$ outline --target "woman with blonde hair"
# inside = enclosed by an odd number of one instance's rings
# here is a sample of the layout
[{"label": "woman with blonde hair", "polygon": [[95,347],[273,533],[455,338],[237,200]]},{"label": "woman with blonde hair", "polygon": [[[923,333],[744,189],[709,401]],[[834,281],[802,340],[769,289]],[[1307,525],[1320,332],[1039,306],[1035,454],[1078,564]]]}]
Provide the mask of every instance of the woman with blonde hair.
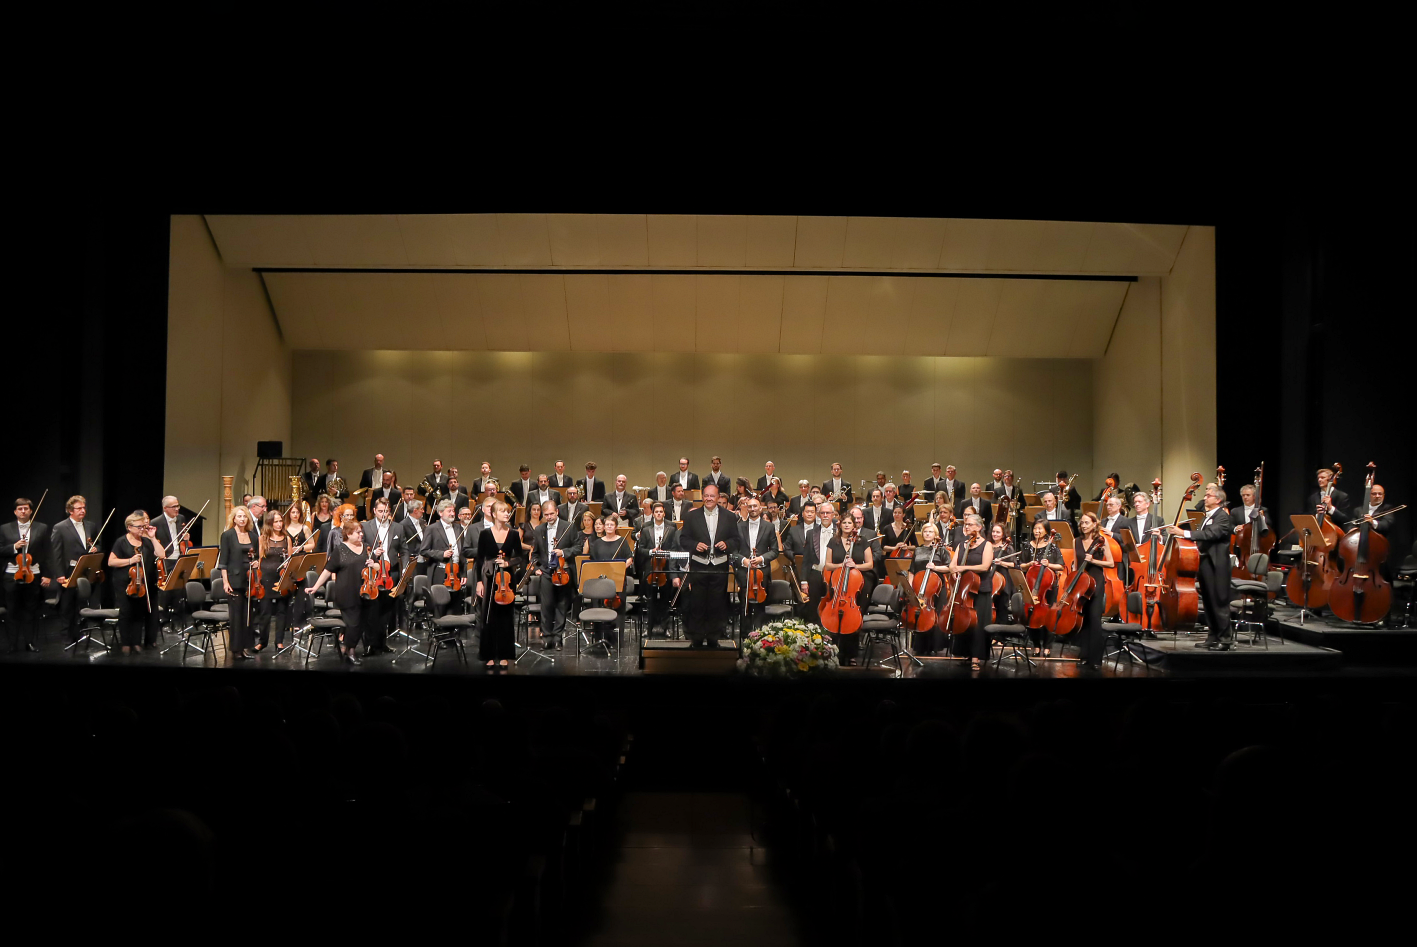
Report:
[{"label": "woman with blonde hair", "polygon": [[233,507],[227,518],[227,527],[220,537],[218,564],[223,589],[228,598],[230,652],[233,658],[238,660],[251,659],[255,639],[250,628],[248,571],[251,561],[258,555],[257,531],[249,509],[244,504]]},{"label": "woman with blonde hair", "polygon": [[[975,512],[963,516],[963,539],[953,550],[949,570],[951,578],[967,571],[976,573],[980,580],[980,588],[974,595],[975,620],[968,630],[967,635],[955,635],[954,651],[958,655],[962,649],[971,660],[971,670],[980,670],[984,659],[989,655],[989,643],[983,629],[992,621],[992,586],[987,580],[993,558],[993,549],[983,534],[982,517]],[[947,581],[945,590],[947,596],[951,584]]]},{"label": "woman with blonde hair", "polygon": [[[115,601],[119,610],[118,627],[123,655],[155,646],[158,628],[156,574],[156,562],[163,554],[147,512],[137,509],[124,519],[126,533],[115,541],[107,558]],[[144,594],[130,597],[126,592],[130,579],[130,569],[135,566],[141,567],[143,575]]]},{"label": "woman with blonde hair", "polygon": [[489,669],[496,664],[505,670],[515,656],[515,606],[513,602],[499,603],[495,601],[495,585],[498,572],[505,571],[510,574],[510,584],[515,590],[524,571],[525,558],[521,546],[521,536],[510,526],[511,512],[510,505],[501,499],[491,503],[491,522],[478,535],[474,573],[478,578],[476,590],[484,616],[479,645],[479,657]]}]

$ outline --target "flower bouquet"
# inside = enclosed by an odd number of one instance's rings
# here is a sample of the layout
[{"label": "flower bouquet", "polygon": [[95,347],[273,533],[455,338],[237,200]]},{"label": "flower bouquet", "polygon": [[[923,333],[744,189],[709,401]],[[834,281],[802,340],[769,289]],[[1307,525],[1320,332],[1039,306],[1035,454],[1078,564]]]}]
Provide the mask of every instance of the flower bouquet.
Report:
[{"label": "flower bouquet", "polygon": [[738,668],[749,674],[766,677],[790,677],[830,671],[838,667],[838,647],[831,642],[831,637],[820,626],[792,618],[766,625],[748,635],[744,641]]}]

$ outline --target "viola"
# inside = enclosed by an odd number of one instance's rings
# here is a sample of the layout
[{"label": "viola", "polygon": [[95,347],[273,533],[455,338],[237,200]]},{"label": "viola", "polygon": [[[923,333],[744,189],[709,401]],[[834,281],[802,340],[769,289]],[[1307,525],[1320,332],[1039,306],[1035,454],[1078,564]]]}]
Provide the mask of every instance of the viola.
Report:
[{"label": "viola", "polygon": [[[1045,626],[1055,636],[1066,636],[1081,628],[1083,604],[1096,592],[1096,581],[1088,574],[1086,562],[1079,560],[1075,564],[1071,580],[1060,592],[1054,605],[1050,607]],[[1096,556],[1106,543],[1100,535],[1084,555]]]},{"label": "viola", "polygon": [[[1160,578],[1157,601],[1162,627],[1169,632],[1193,627],[1199,614],[1199,594],[1196,583],[1200,562],[1199,548],[1194,541],[1169,534],[1160,556]],[[1187,503],[1193,498],[1203,479],[1199,472],[1194,472],[1172,525],[1178,525]]]},{"label": "viola", "polygon": [[[1335,616],[1347,622],[1368,623],[1380,622],[1388,613],[1391,603],[1391,586],[1380,572],[1381,565],[1386,559],[1389,551],[1387,539],[1366,520],[1345,535],[1338,545],[1338,552],[1343,564],[1343,571],[1330,587],[1328,606]],[[1374,481],[1376,465],[1371,461],[1368,465],[1369,472],[1365,485],[1365,496],[1371,489]]]},{"label": "viola", "polygon": [[824,571],[837,573],[830,580],[818,608],[820,623],[828,632],[845,635],[856,633],[861,626],[862,616],[857,596],[865,583],[860,571],[851,567],[849,562],[838,565],[825,567]]},{"label": "viola", "polygon": [[[462,574],[463,565],[460,561],[448,560],[445,565],[445,578],[442,584],[452,592],[458,592],[464,588],[466,581]],[[458,535],[457,542],[460,547],[463,533],[467,530],[465,525]]]},{"label": "viola", "polygon": [[[924,632],[933,628],[937,620],[937,612],[935,603],[943,584],[939,574],[927,567],[910,579],[914,600],[903,609],[902,620],[906,627],[918,632]],[[937,542],[933,544],[929,564],[934,565],[936,554],[941,544]]]},{"label": "viola", "polygon": [[493,583],[494,588],[493,597],[494,602],[501,605],[511,605],[515,598],[515,591],[512,584],[512,576],[510,568],[506,565],[496,567]]},{"label": "viola", "polygon": [[[938,619],[938,626],[945,634],[960,634],[968,632],[977,619],[977,613],[974,607],[974,595],[979,591],[981,582],[979,573],[962,571],[954,575],[950,580],[950,588],[948,594],[948,609],[944,609]],[[957,549],[956,559],[962,559],[965,546],[961,544]]]},{"label": "viola", "polygon": [[1027,616],[1027,624],[1029,628],[1042,629],[1046,627],[1046,621],[1050,611],[1045,598],[1047,592],[1053,587],[1056,577],[1055,571],[1049,567],[1049,560],[1052,550],[1056,549],[1059,536],[1055,530],[1050,530],[1051,534],[1050,542],[1044,549],[1040,557],[1031,564],[1026,574],[1034,602]]}]

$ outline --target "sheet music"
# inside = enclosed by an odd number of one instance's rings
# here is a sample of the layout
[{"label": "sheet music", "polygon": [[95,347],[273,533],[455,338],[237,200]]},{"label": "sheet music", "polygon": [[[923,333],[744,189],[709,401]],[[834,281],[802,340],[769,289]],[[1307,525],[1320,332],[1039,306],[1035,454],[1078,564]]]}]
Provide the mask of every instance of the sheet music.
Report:
[{"label": "sheet music", "polygon": [[727,554],[708,557],[695,554],[689,557],[694,561],[706,565],[711,565],[716,566],[724,564],[729,560]]}]

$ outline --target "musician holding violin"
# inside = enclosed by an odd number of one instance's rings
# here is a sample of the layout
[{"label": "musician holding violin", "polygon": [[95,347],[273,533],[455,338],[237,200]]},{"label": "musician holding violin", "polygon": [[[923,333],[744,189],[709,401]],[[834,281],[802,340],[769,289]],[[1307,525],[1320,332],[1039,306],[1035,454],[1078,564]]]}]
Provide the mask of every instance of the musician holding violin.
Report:
[{"label": "musician holding violin", "polygon": [[158,627],[158,614],[154,597],[158,560],[162,558],[162,549],[155,536],[155,531],[145,511],[137,510],[125,517],[125,534],[116,540],[110,550],[107,560],[114,589],[114,598],[119,611],[118,629],[124,655],[155,646]]},{"label": "musician holding violin", "polygon": [[[819,606],[825,620],[827,630],[834,632],[834,640],[840,650],[839,661],[846,666],[856,666],[859,649],[859,629],[862,611],[869,600],[867,576],[874,572],[874,559],[870,543],[861,541],[858,536],[858,529],[854,516],[840,517],[837,534],[828,544],[823,566],[824,585],[827,591]],[[859,575],[859,580],[842,573],[843,568]],[[832,622],[840,615],[841,629],[834,628]],[[851,628],[853,616],[855,628]]]},{"label": "musician holding violin", "polygon": [[561,520],[558,506],[554,499],[548,499],[541,504],[542,521],[533,532],[530,562],[541,611],[541,630],[543,650],[561,650],[566,619],[570,611],[573,598],[572,564],[569,560],[578,545],[575,526]]},{"label": "musician holding violin", "polygon": [[1229,556],[1232,520],[1225,508],[1225,491],[1214,482],[1206,486],[1203,502],[1206,516],[1195,530],[1172,524],[1164,528],[1168,534],[1191,540],[1196,543],[1200,554],[1199,575],[1199,591],[1209,627],[1207,638],[1195,647],[1224,651],[1233,648],[1230,625],[1230,588],[1231,570]]},{"label": "musician holding violin", "polygon": [[367,601],[361,593],[362,571],[378,564],[367,554],[362,526],[352,518],[344,521],[340,527],[340,539],[329,553],[324,569],[306,594],[313,595],[328,582],[334,580],[334,591],[326,594],[329,604],[340,611],[340,618],[345,627],[340,636],[338,645],[341,656],[350,664],[357,665],[361,663],[356,653],[363,631]]},{"label": "musician holding violin", "polygon": [[910,559],[913,555],[914,541],[914,531],[911,524],[906,521],[905,508],[897,505],[892,512],[892,520],[885,525],[880,534],[883,551],[888,558]]},{"label": "musician holding violin", "polygon": [[44,589],[51,587],[51,579],[47,572],[47,553],[48,527],[34,519],[35,508],[31,499],[22,497],[15,500],[15,521],[0,526],[0,546],[7,559],[4,576],[7,623],[15,630],[10,651],[24,650],[32,653],[38,650],[34,642],[34,630],[40,615]]},{"label": "musician holding violin", "polygon": [[515,657],[515,590],[523,575],[525,562],[518,533],[511,528],[512,507],[503,500],[494,500],[491,505],[490,523],[483,528],[478,536],[474,569],[477,578],[476,594],[481,603],[478,607],[484,616],[479,643],[479,657],[489,669],[496,665],[506,669]]},{"label": "musician holding violin", "polygon": [[665,620],[672,595],[671,589],[677,590],[682,583],[680,561],[655,554],[664,551],[677,551],[679,546],[678,532],[671,522],[667,522],[664,502],[656,500],[651,505],[651,521],[640,529],[636,550],[637,571],[644,579],[649,591],[649,615],[650,637],[663,636]]},{"label": "musician holding violin", "polygon": [[249,603],[251,564],[257,556],[259,533],[248,508],[243,504],[232,509],[227,519],[227,527],[220,537],[217,568],[221,572],[223,589],[228,597],[230,648],[233,659],[241,660],[253,658],[254,636],[250,626],[250,608]]},{"label": "musician holding violin", "polygon": [[463,546],[466,525],[456,522],[457,512],[453,500],[443,499],[436,504],[438,519],[424,530],[424,539],[419,552],[431,570],[430,583],[443,585],[448,588],[452,599],[449,608],[455,607],[464,597],[463,585],[466,580],[466,553]]},{"label": "musician holding violin", "polygon": [[98,607],[98,589],[92,587],[89,603],[79,601],[77,586],[70,588],[67,581],[81,557],[90,551],[103,527],[86,521],[87,502],[85,497],[76,495],[69,498],[65,505],[67,516],[50,531],[49,539],[50,575],[61,588],[58,597],[58,607],[62,626],[70,643],[78,641],[79,613],[80,607]]},{"label": "musician holding violin", "polygon": [[391,520],[389,499],[381,496],[373,504],[374,518],[363,523],[364,545],[371,549],[371,557],[376,561],[379,571],[377,579],[379,594],[368,603],[368,617],[365,623],[365,657],[377,653],[393,653],[387,642],[388,635],[395,631],[398,617],[397,602],[390,593],[399,582],[407,559],[403,529]]},{"label": "musician holding violin", "polygon": [[286,530],[286,520],[281,512],[273,510],[266,514],[259,536],[258,545],[260,583],[264,593],[260,600],[258,623],[259,633],[254,652],[258,653],[269,647],[271,625],[275,626],[275,638],[277,650],[285,650],[284,638],[291,612],[291,599],[289,594],[282,595],[278,592],[283,566],[288,562],[291,548],[295,544]]},{"label": "musician holding violin", "polygon": [[773,525],[762,518],[760,500],[755,496],[744,500],[742,510],[746,515],[737,525],[739,551],[733,555],[740,599],[746,606],[746,633],[756,629],[761,623],[766,602],[766,593],[771,574],[769,565],[779,555],[779,546]]}]

